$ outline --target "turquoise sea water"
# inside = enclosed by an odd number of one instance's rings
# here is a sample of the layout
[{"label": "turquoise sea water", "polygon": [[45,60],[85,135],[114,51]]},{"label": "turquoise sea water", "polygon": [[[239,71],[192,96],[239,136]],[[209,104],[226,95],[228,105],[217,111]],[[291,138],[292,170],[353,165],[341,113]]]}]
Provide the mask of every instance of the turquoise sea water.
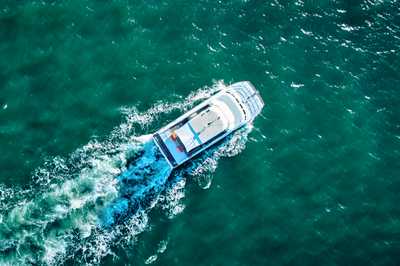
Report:
[{"label": "turquoise sea water", "polygon": [[[76,265],[80,264],[127,265],[400,265],[400,231],[400,3],[394,0],[212,1],[6,1],[0,3],[0,265]],[[227,84],[249,79],[259,90],[267,106],[252,127],[243,130],[184,168],[171,173],[149,145],[148,135],[210,95],[222,80]],[[122,208],[124,215],[116,224],[108,219]],[[135,173],[135,177],[117,177],[126,170]],[[126,169],[126,160],[134,163],[134,168]]]}]

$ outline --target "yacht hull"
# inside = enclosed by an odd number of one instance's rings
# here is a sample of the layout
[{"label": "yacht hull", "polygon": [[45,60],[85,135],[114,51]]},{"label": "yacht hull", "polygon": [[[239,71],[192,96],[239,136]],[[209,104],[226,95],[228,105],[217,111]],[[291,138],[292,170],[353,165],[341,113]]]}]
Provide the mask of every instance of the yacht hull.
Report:
[{"label": "yacht hull", "polygon": [[176,168],[193,158],[233,133],[240,128],[251,123],[254,119],[262,110],[264,103],[260,95],[253,85],[247,81],[242,81],[222,88],[221,90],[153,134],[153,140],[161,152],[172,168]]}]

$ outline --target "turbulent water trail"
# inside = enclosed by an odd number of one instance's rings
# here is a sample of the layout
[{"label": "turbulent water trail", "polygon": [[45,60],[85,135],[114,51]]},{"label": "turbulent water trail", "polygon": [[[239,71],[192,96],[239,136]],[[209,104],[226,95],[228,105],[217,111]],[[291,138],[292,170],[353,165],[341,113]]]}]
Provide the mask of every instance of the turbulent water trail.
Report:
[{"label": "turbulent water trail", "polygon": [[109,204],[103,212],[101,219],[101,225],[107,227],[111,226],[128,215],[141,209],[145,209],[150,206],[163,189],[166,182],[172,170],[152,140],[150,135],[141,139],[147,139],[143,144],[142,148],[136,151],[129,160],[127,170],[121,173],[117,178],[118,182],[120,183],[119,190],[119,197]]},{"label": "turbulent water trail", "polygon": [[23,189],[0,186],[0,265],[24,265],[39,264],[50,265],[61,264],[68,261],[97,265],[104,256],[114,255],[112,247],[131,244],[136,235],[147,228],[149,211],[157,204],[163,209],[168,217],[172,217],[183,210],[184,206],[180,201],[184,196],[185,176],[190,175],[205,189],[211,185],[210,173],[215,169],[218,158],[222,156],[232,156],[241,151],[244,147],[248,130],[243,130],[234,135],[225,143],[192,162],[187,168],[177,171],[171,176],[171,169],[154,144],[150,135],[136,136],[134,126],[146,127],[161,115],[174,110],[185,111],[200,100],[209,97],[220,85],[211,88],[198,90],[181,101],[172,104],[160,103],[143,113],[139,113],[135,108],[125,108],[126,122],[115,129],[107,140],[100,142],[94,140],[77,150],[65,159],[56,157],[34,172],[33,181],[29,189]]},{"label": "turbulent water trail", "polygon": [[[142,187],[131,185],[131,189],[137,188],[136,195],[132,194],[130,199],[123,198],[130,193],[120,191],[125,189],[116,177],[121,172],[129,154],[138,152],[145,151],[150,142],[133,140],[128,144],[121,144],[120,151],[113,155],[102,155],[98,158],[93,157],[81,171],[75,177],[71,171],[71,176],[58,182],[53,180],[46,186],[42,187],[43,191],[32,189],[30,198],[22,198],[11,208],[1,212],[0,219],[0,260],[1,264],[16,264],[41,263],[50,264],[64,260],[66,255],[71,255],[76,252],[83,252],[84,247],[103,234],[112,232],[113,229],[103,230],[100,217],[106,213],[108,226],[110,224],[111,214],[117,215],[109,211],[119,207],[121,203],[130,200],[140,203],[147,196]],[[149,181],[147,189],[161,189],[169,174],[168,168],[158,176],[152,177],[147,176]],[[146,154],[142,156],[142,161],[155,162],[156,158]],[[72,249],[77,247],[73,243],[81,245],[82,251]],[[157,162],[152,167],[163,167],[161,163]],[[92,258],[94,254],[86,254]],[[68,166],[64,163],[61,168]],[[144,177],[147,170],[143,170]],[[122,215],[121,211],[117,214]]]}]

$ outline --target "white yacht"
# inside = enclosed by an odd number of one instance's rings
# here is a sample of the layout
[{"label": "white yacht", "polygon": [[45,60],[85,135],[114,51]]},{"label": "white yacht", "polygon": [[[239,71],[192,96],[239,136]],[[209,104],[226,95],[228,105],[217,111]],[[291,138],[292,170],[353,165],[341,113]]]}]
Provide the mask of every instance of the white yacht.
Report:
[{"label": "white yacht", "polygon": [[243,126],[252,122],[256,116],[260,113],[264,105],[264,103],[259,93],[249,81],[242,81],[223,88],[209,98],[164,127],[157,131],[153,136],[154,141],[172,168],[176,168]]}]

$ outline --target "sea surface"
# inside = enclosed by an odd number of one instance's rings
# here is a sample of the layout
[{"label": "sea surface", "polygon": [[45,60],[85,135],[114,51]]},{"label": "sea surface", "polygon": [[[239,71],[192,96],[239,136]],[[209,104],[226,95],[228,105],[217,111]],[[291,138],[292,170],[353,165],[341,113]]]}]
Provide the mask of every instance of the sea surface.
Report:
[{"label": "sea surface", "polygon": [[[38,0],[30,1],[1,0],[0,5],[0,265],[362,265],[400,265],[400,2],[396,0],[310,0],[153,1]],[[171,171],[152,143],[150,134],[206,98],[222,86],[248,79],[257,87],[266,103],[262,113],[253,123],[177,171]]]}]

